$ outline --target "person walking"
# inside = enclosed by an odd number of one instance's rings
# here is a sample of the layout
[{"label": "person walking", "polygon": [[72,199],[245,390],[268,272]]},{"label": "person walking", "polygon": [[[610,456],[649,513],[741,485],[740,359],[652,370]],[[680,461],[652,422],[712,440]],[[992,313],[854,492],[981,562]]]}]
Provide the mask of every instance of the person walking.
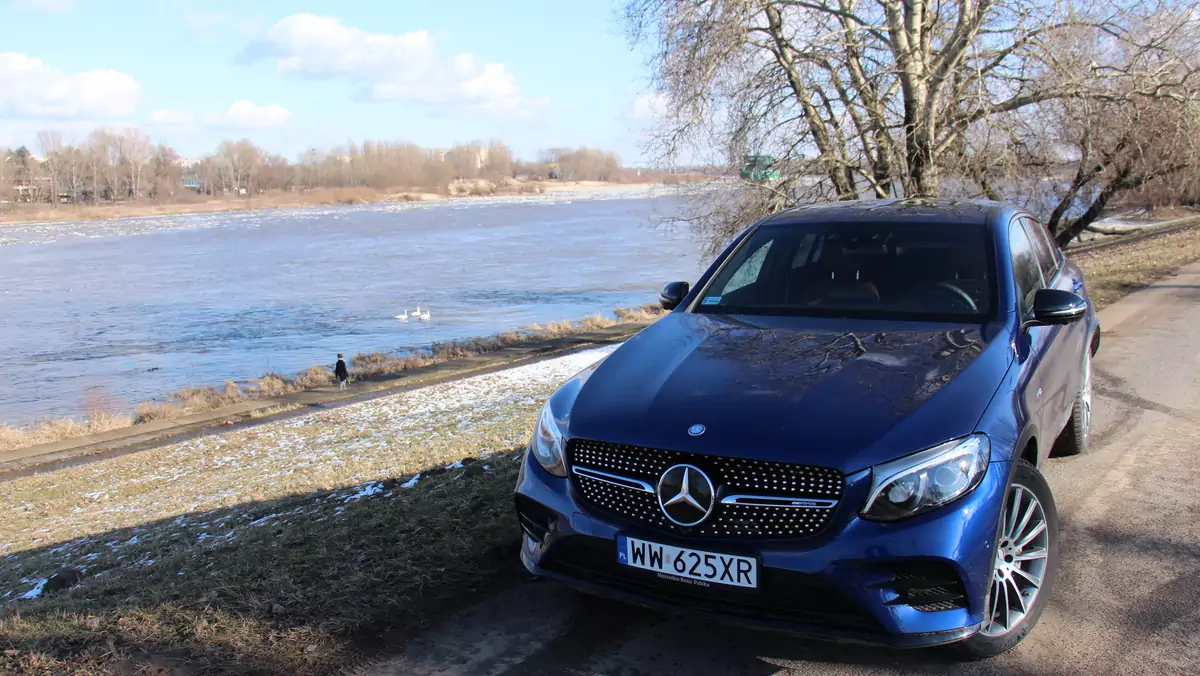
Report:
[{"label": "person walking", "polygon": [[338,353],[338,359],[335,366],[335,375],[339,382],[339,390],[344,392],[347,388],[348,380],[349,376],[347,367],[342,354]]}]

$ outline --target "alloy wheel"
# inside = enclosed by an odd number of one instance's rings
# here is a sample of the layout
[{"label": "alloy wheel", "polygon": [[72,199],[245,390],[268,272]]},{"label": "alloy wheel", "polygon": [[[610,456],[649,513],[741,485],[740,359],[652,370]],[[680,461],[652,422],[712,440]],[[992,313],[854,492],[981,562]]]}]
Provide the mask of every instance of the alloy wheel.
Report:
[{"label": "alloy wheel", "polygon": [[1047,558],[1050,545],[1046,516],[1040,502],[1032,490],[1015,482],[1009,489],[1009,500],[1002,523],[1002,532],[997,550],[990,589],[986,603],[985,621],[981,631],[984,635],[995,637],[1006,634],[1018,626],[1032,607],[1041,589],[1047,568]]}]

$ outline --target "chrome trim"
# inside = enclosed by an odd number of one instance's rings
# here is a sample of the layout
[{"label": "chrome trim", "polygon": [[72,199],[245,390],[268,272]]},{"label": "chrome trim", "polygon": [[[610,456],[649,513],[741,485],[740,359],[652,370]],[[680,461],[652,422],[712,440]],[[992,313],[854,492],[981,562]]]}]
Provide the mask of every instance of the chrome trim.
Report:
[{"label": "chrome trim", "polygon": [[[663,472],[656,485],[655,491],[661,511],[667,519],[679,526],[690,527],[700,524],[711,515],[716,505],[716,488],[713,484],[711,479],[702,469],[690,464],[683,463],[674,465]],[[703,509],[704,513],[700,518],[692,522],[683,522],[678,520],[667,511],[667,506],[684,500],[697,510]],[[690,493],[689,480],[693,471],[707,484],[709,491],[709,501],[706,508],[700,504]],[[684,473],[680,488],[680,492],[664,501],[663,484],[669,474],[673,471],[682,468]]]},{"label": "chrome trim", "polygon": [[649,493],[654,493],[654,488],[646,482],[640,480],[620,476],[584,467],[573,466],[572,470],[575,474],[613,485]]},{"label": "chrome trim", "polygon": [[721,500],[721,504],[734,505],[789,508],[804,508],[827,509],[832,508],[838,504],[838,500],[810,498],[798,498],[752,495],[728,495]]}]

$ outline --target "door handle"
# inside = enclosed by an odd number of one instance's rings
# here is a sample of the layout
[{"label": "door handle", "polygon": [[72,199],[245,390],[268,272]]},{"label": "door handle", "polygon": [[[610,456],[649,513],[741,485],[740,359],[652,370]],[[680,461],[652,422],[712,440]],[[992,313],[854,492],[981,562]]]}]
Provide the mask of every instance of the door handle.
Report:
[{"label": "door handle", "polygon": [[1080,280],[1076,279],[1072,281],[1073,286],[1073,290],[1077,292],[1081,290],[1083,286],[1083,284]]}]

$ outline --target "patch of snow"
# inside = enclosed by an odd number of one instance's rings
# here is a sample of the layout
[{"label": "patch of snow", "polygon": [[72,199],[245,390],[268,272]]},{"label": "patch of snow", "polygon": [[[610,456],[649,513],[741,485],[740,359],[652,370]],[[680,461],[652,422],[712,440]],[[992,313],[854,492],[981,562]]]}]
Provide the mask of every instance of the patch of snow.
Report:
[{"label": "patch of snow", "polygon": [[401,488],[411,488],[415,486],[421,478],[422,474],[417,474],[409,480],[401,484]]},{"label": "patch of snow", "polygon": [[24,599],[33,599],[37,598],[41,595],[45,585],[49,580],[46,578],[42,578],[37,583],[35,587],[21,596]]},{"label": "patch of snow", "polygon": [[463,467],[463,462],[460,460],[444,467],[447,470],[458,469]]},{"label": "patch of snow", "polygon": [[378,483],[370,483],[360,488],[358,492],[347,497],[342,502],[348,502],[375,495],[383,492],[382,485]]},{"label": "patch of snow", "polygon": [[249,523],[248,525],[252,526],[256,526],[261,525],[267,521],[276,518],[281,515],[274,513],[262,517],[256,520]]}]

